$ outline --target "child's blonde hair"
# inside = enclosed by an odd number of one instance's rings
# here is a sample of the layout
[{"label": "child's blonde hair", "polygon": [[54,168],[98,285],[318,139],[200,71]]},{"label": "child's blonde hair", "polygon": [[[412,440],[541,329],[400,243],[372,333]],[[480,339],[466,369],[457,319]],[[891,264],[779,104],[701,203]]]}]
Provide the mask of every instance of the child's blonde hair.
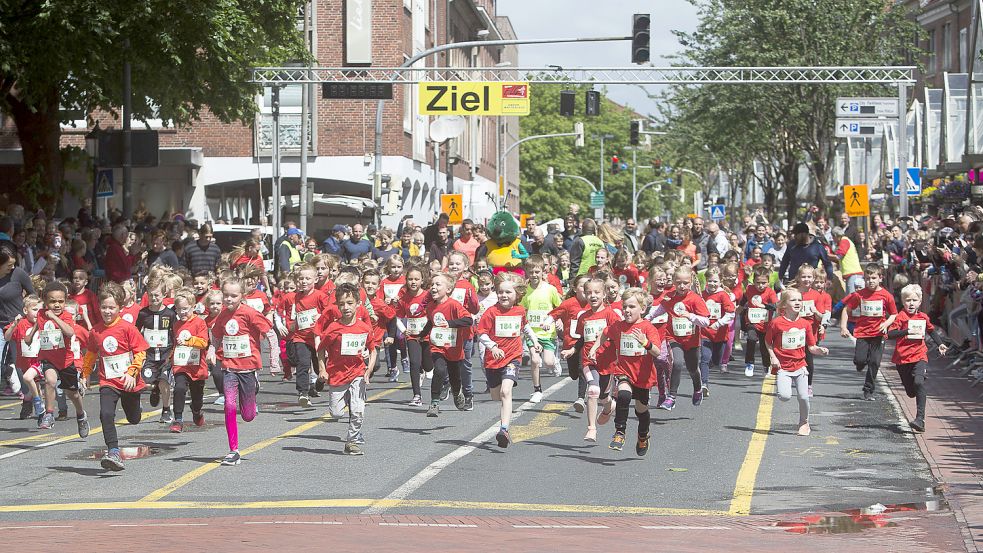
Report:
[{"label": "child's blonde hair", "polygon": [[920,285],[916,284],[908,284],[902,288],[900,293],[902,300],[914,297],[921,300],[923,296],[923,291]]},{"label": "child's blonde hair", "polygon": [[653,299],[650,294],[646,293],[642,288],[636,287],[632,287],[627,289],[622,293],[621,298],[623,303],[632,298],[636,299],[643,310],[643,312],[651,306]]},{"label": "child's blonde hair", "polygon": [[800,292],[796,289],[791,287],[785,289],[779,296],[778,306],[779,310],[784,310],[788,304],[794,297],[801,300],[802,297]]}]

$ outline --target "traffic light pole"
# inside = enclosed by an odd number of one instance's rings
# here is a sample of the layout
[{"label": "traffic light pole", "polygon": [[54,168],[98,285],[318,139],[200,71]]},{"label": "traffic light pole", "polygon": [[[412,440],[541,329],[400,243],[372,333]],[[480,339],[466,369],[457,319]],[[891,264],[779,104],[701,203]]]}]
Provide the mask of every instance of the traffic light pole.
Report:
[{"label": "traffic light pole", "polygon": [[[599,135],[600,141],[600,157],[599,155],[600,163],[600,191],[603,196],[604,190],[605,159],[605,151],[604,144],[606,139],[613,138],[615,136],[608,134]],[[603,207],[596,210],[596,217],[600,223],[604,218],[604,212],[605,208]]]},{"label": "traffic light pole", "polygon": [[662,179],[649,182],[645,184],[640,188],[636,191],[633,191],[632,214],[633,219],[637,222],[637,210],[638,200],[640,197],[642,192],[651,186],[662,183],[666,182],[666,180]]},{"label": "traffic light pole", "polygon": [[905,83],[899,83],[898,86],[899,117],[898,122],[898,151],[897,155],[899,171],[897,180],[902,182],[898,184],[899,196],[899,214],[901,218],[908,217],[908,187],[907,182],[908,178],[907,123],[906,125],[907,102],[906,96],[907,92]]}]

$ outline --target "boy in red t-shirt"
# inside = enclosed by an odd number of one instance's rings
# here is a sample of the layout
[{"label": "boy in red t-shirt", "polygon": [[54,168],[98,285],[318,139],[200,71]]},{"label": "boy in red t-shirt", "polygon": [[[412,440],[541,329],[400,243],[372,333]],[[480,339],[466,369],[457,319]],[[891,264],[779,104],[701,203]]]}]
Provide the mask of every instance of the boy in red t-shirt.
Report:
[{"label": "boy in red t-shirt", "polygon": [[918,433],[925,432],[925,413],[927,394],[924,386],[928,367],[926,336],[930,336],[938,345],[938,349],[941,355],[945,355],[947,348],[942,338],[930,321],[928,315],[919,311],[922,301],[922,288],[915,283],[904,287],[901,291],[903,309],[894,321],[888,334],[888,338],[895,339],[896,344],[892,360],[901,379],[908,397],[916,399],[916,416],[909,424],[912,430]]},{"label": "boy in red t-shirt", "polygon": [[470,339],[471,327],[474,321],[472,313],[450,296],[455,286],[454,280],[446,274],[441,273],[433,276],[430,291],[430,299],[426,306],[427,323],[420,334],[429,338],[434,373],[431,383],[431,403],[427,413],[427,417],[437,417],[445,381],[449,381],[455,404],[459,410],[465,410],[467,406],[466,397],[462,387],[461,363],[464,357],[464,342]]},{"label": "boy in red t-shirt", "polygon": [[330,307],[330,300],[322,291],[316,288],[317,269],[307,264],[296,267],[294,272],[297,286],[286,322],[289,340],[293,345],[296,362],[295,382],[299,406],[311,407],[310,397],[317,393],[312,384],[311,370],[316,369],[317,352],[320,338],[315,328],[319,320]]},{"label": "boy in red t-shirt", "polygon": [[80,320],[84,325],[86,329],[90,330],[101,321],[99,313],[98,301],[94,292],[88,288],[89,280],[89,275],[88,271],[81,269],[77,269],[72,272],[72,287],[69,299],[75,300],[79,307],[78,315]]},{"label": "boy in red t-shirt", "polygon": [[329,387],[329,413],[336,418],[340,418],[348,407],[349,420],[344,453],[351,455],[363,455],[360,444],[364,444],[362,429],[365,408],[367,384],[377,358],[378,338],[372,324],[355,315],[360,302],[360,293],[357,285],[346,283],[337,285],[334,295],[335,301],[340,317],[328,324],[324,331],[318,347],[319,376]]},{"label": "boy in red t-shirt", "polygon": [[43,293],[45,308],[39,312],[34,332],[30,332],[27,337],[28,341],[40,340],[39,362],[44,373],[45,383],[45,411],[40,420],[39,428],[46,430],[52,428],[55,420],[54,409],[57,404],[55,387],[62,389],[75,408],[79,436],[85,438],[89,433],[89,424],[79,392],[79,375],[70,345],[75,333],[76,326],[71,316],[65,308],[67,300],[67,288],[60,282],[54,281],[47,284]]},{"label": "boy in red t-shirt", "polygon": [[21,370],[25,387],[24,399],[20,415],[21,421],[31,416],[39,419],[44,414],[43,403],[40,393],[39,384],[45,377],[39,363],[40,339],[27,340],[28,335],[36,336],[36,326],[39,312],[42,308],[42,301],[35,295],[30,295],[23,299],[24,306],[23,315],[18,315],[12,323],[5,330],[4,335],[5,341],[16,343],[16,352],[15,367]]},{"label": "boy in red t-shirt", "polygon": [[[868,265],[864,271],[865,288],[848,295],[843,301],[845,308],[851,310],[859,308],[859,314],[856,318],[852,336],[856,338],[856,345],[854,355],[854,363],[858,372],[867,371],[863,388],[863,398],[868,401],[873,401],[876,378],[882,357],[884,336],[897,317],[897,310],[892,294],[881,287],[882,271],[878,265]],[[850,338],[851,334],[847,327],[847,317],[843,316],[840,320],[841,335],[845,338]]]},{"label": "boy in red t-shirt", "polygon": [[[376,269],[368,268],[362,272],[362,288],[375,316],[371,319],[373,328],[372,342],[381,348],[384,342],[386,333],[391,321],[395,318],[395,307],[386,301],[381,289],[381,275]],[[398,382],[399,371],[394,367],[387,367],[387,379],[391,382]],[[375,368],[374,363],[370,368],[370,377]]]},{"label": "boy in red t-shirt", "polygon": [[561,351],[572,349],[571,355],[566,358],[568,375],[570,379],[578,381],[578,398],[574,404],[575,411],[582,414],[586,408],[586,396],[588,384],[582,369],[581,356],[577,340],[574,335],[579,314],[587,307],[587,300],[583,285],[589,278],[586,274],[575,278],[571,286],[570,292],[560,305],[548,314],[558,325],[558,334],[562,336],[562,342],[559,347]]},{"label": "boy in red t-shirt", "polygon": [[185,397],[190,389],[191,395],[191,410],[194,423],[199,427],[204,426],[204,416],[202,412],[204,388],[209,372],[204,352],[208,347],[208,329],[204,320],[195,313],[196,299],[192,290],[188,288],[182,288],[175,292],[174,310],[177,317],[174,329],[174,347],[172,355],[173,374],[175,382],[173,390],[173,406],[174,420],[170,427],[171,432],[179,433],[184,431],[183,415],[185,404]]}]

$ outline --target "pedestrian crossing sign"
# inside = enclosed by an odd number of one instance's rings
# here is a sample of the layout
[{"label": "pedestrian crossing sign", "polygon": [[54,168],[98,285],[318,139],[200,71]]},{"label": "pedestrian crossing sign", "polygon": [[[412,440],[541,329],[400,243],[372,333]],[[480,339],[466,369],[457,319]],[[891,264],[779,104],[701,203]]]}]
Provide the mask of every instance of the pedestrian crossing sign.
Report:
[{"label": "pedestrian crossing sign", "polygon": [[710,218],[713,220],[721,220],[725,219],[725,206],[721,204],[710,205]]},{"label": "pedestrian crossing sign", "polygon": [[865,183],[860,185],[847,185],[843,187],[845,212],[851,217],[870,216],[868,187]]},{"label": "pedestrian crossing sign", "polygon": [[112,169],[99,170],[96,177],[96,198],[110,198],[114,196],[113,175]]},{"label": "pedestrian crossing sign", "polygon": [[463,215],[462,194],[441,194],[441,211],[449,217],[448,224],[455,225],[463,224]]}]

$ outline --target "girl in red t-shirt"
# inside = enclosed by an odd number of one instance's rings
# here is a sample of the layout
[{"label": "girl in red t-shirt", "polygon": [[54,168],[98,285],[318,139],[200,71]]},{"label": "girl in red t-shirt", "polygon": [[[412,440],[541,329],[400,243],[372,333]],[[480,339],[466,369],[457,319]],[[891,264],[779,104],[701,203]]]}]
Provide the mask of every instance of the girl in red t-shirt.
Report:
[{"label": "girl in red t-shirt", "polygon": [[206,312],[204,317],[204,321],[209,332],[209,347],[206,356],[206,362],[214,384],[215,388],[219,395],[213,403],[215,405],[224,405],[225,400],[224,393],[224,377],[221,366],[218,362],[215,352],[216,347],[212,332],[214,324],[222,310],[224,301],[222,293],[220,289],[215,289],[209,291],[205,296],[204,301],[206,308]]},{"label": "girl in red t-shirt", "polygon": [[103,284],[98,295],[101,322],[94,327],[88,338],[87,352],[82,364],[83,383],[87,381],[97,362],[99,366],[100,419],[102,424],[104,438],[108,449],[100,464],[106,470],[119,471],[124,469],[119,447],[115,421],[117,403],[121,403],[128,422],[133,425],[139,423],[142,417],[140,392],[145,385],[139,373],[149,345],[134,325],[121,319],[120,314],[126,293],[121,286],[111,281]]},{"label": "girl in red t-shirt", "polygon": [[27,336],[36,334],[36,326],[39,313],[42,308],[42,301],[35,295],[30,295],[23,299],[24,306],[23,315],[18,315],[12,323],[5,329],[4,336],[5,341],[16,343],[16,352],[15,367],[22,371],[25,388],[24,399],[20,416],[21,420],[25,419],[33,413],[33,417],[40,419],[44,412],[38,384],[44,377],[38,358],[40,351],[40,340],[36,337],[28,342]]},{"label": "girl in red t-shirt", "polygon": [[394,304],[397,318],[397,329],[405,338],[410,370],[410,380],[413,390],[413,396],[410,402],[411,407],[422,405],[422,376],[432,377],[433,365],[429,341],[423,331],[427,321],[423,306],[428,297],[426,291],[428,272],[423,266],[410,266],[405,273],[405,287],[401,289]]},{"label": "girl in red t-shirt", "polygon": [[711,370],[715,369],[720,370],[725,363],[723,354],[728,342],[731,323],[735,318],[736,307],[731,298],[731,292],[722,286],[721,273],[719,267],[709,267],[705,273],[706,285],[702,296],[706,304],[709,315],[710,326],[702,330],[702,346],[700,366],[703,397],[709,397],[709,378]]},{"label": "girl in red t-shirt", "polygon": [[454,280],[446,274],[433,275],[430,290],[430,299],[424,311],[427,317],[427,324],[419,335],[428,336],[434,371],[431,383],[431,403],[427,413],[428,418],[439,416],[439,404],[443,396],[445,380],[449,381],[455,405],[459,410],[465,410],[466,404],[462,381],[461,367],[464,356],[464,342],[470,338],[470,329],[474,322],[472,314],[461,303],[450,297],[455,285]]},{"label": "girl in red t-shirt", "polygon": [[[493,399],[501,402],[500,415],[500,429],[496,436],[498,447],[506,448],[512,442],[508,431],[512,412],[512,388],[517,383],[519,370],[522,360],[523,336],[534,351],[542,351],[541,346],[526,318],[526,309],[518,304],[519,296],[517,289],[525,290],[525,283],[519,276],[501,272],[496,278],[496,292],[498,303],[486,309],[477,326],[478,339],[485,348],[484,363],[488,387]],[[512,279],[520,280],[519,287]]]},{"label": "girl in red t-shirt", "polygon": [[[383,298],[387,304],[394,307],[398,299],[400,293],[406,282],[405,276],[403,275],[404,263],[401,255],[391,255],[382,266],[383,275],[379,289],[379,296]],[[390,375],[401,366],[404,373],[409,373],[409,360],[405,344],[405,339],[397,327],[396,319],[394,316],[386,325],[386,334],[383,341],[383,347]]]},{"label": "girl in red t-shirt", "polygon": [[780,315],[770,322],[764,338],[770,360],[771,372],[776,375],[776,385],[778,398],[784,402],[791,399],[793,379],[797,391],[799,407],[799,435],[806,436],[811,432],[808,420],[810,405],[806,359],[806,351],[816,355],[828,355],[828,349],[817,345],[811,321],[799,316],[802,305],[802,296],[795,288],[784,290],[776,306]]},{"label": "girl in red t-shirt", "polygon": [[[588,382],[587,395],[587,432],[583,440],[596,442],[596,425],[603,425],[609,420],[613,410],[609,396],[610,384],[614,367],[612,348],[604,347],[601,339],[604,329],[623,319],[604,303],[604,281],[597,279],[591,279],[584,283],[584,291],[590,307],[578,316],[574,336],[579,340],[582,357],[581,361],[584,375]],[[564,357],[568,357],[573,353],[574,347],[560,352]],[[602,408],[599,414],[598,407]]]},{"label": "girl in red t-shirt", "polygon": [[754,361],[756,347],[760,347],[761,352],[762,364],[767,366],[769,361],[767,352],[765,348],[764,339],[777,299],[775,292],[769,285],[770,272],[763,267],[756,267],[753,273],[753,284],[747,287],[743,299],[740,304],[743,323],[746,334],[745,349],[745,376],[753,377],[755,372]]},{"label": "girl in red t-shirt", "polygon": [[588,383],[582,371],[580,344],[574,336],[578,315],[588,306],[583,284],[589,280],[588,275],[581,275],[573,280],[569,293],[559,306],[550,312],[549,316],[556,322],[558,335],[562,337],[562,342],[560,346],[561,356],[564,350],[571,350],[571,354],[566,358],[568,375],[571,379],[578,381],[578,398],[574,404],[574,409],[579,413],[583,413],[586,408],[586,395]]},{"label": "girl in red t-shirt", "polygon": [[[740,281],[740,276],[741,272],[736,262],[729,262],[721,264],[721,285],[728,291],[731,302],[736,306],[740,305],[744,294],[743,286]],[[722,358],[721,373],[729,373],[728,364],[732,357],[733,346],[739,325],[739,318],[735,311],[735,316],[729,325],[726,344],[723,351]]]},{"label": "girl in red t-shirt", "polygon": [[[799,316],[811,323],[813,332],[817,337],[817,344],[822,315],[822,297],[813,287],[816,271],[815,267],[803,263],[798,269],[795,282],[795,289],[800,293],[802,300]],[[808,375],[808,386],[809,398],[813,396],[812,384],[815,367],[812,354],[807,349],[806,356]]]},{"label": "girl in red t-shirt", "polygon": [[175,384],[173,390],[173,405],[174,421],[169,428],[171,432],[179,433],[184,431],[183,415],[186,396],[190,388],[191,396],[191,410],[194,424],[199,427],[204,426],[204,416],[202,412],[204,388],[209,372],[204,353],[208,346],[208,329],[204,320],[195,313],[196,299],[191,289],[183,288],[176,291],[174,308],[178,319],[174,329],[173,370]]}]

